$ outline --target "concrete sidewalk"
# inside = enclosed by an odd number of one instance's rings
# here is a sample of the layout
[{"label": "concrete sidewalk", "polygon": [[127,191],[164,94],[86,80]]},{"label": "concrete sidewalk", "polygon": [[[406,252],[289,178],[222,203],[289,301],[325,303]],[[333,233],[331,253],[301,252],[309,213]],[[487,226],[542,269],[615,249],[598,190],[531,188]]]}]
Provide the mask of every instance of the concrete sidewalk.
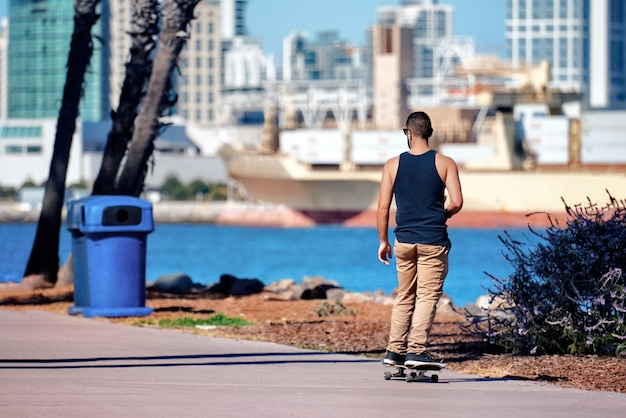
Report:
[{"label": "concrete sidewalk", "polygon": [[38,311],[19,313],[0,310],[0,417],[86,417],[382,417],[419,416],[497,417],[580,416],[624,417],[626,409],[626,395],[559,388],[550,384],[504,379],[490,379],[443,370],[439,373],[440,383],[389,381],[383,379],[385,368],[377,361],[362,357],[310,351],[269,343],[198,336],[171,331],[118,325],[96,320]]}]

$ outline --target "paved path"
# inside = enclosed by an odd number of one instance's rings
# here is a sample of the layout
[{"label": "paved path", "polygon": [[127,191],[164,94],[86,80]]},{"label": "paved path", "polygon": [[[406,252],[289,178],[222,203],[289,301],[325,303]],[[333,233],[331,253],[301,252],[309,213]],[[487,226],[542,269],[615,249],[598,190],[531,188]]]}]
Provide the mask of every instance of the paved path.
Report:
[{"label": "paved path", "polygon": [[559,388],[553,385],[519,380],[491,379],[445,370],[439,373],[440,383],[389,381],[383,379],[384,368],[376,361],[362,357],[309,351],[270,343],[197,336],[174,331],[117,325],[97,320],[39,311],[20,313],[0,310],[0,416],[5,417],[283,417],[402,417],[413,415],[424,417],[538,417],[543,416],[592,417],[624,417],[626,409],[626,395]]}]

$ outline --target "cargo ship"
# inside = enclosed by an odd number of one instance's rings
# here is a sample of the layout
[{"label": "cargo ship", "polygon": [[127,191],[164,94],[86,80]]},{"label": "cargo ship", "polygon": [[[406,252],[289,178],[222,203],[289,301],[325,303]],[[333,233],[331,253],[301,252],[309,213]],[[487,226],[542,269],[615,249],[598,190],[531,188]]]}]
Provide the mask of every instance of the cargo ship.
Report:
[{"label": "cargo ship", "polygon": [[[548,134],[539,134],[544,145],[536,143],[526,154],[533,155],[534,163],[530,163],[516,153],[515,124],[512,114],[497,112],[485,118],[475,141],[441,144],[437,147],[443,154],[453,156],[459,166],[465,201],[463,213],[468,217],[473,213],[522,216],[535,212],[561,214],[565,211],[564,200],[568,205],[586,204],[590,200],[599,204],[608,201],[607,191],[621,198],[626,188],[626,141],[606,134],[624,132],[626,126],[616,128],[615,124],[626,124],[626,113],[614,116],[612,125],[606,121],[594,130],[583,130],[579,125],[568,123],[550,139]],[[377,131],[354,131],[346,134],[336,130],[296,130],[280,132],[281,151],[267,152],[236,150],[231,147],[223,151],[229,175],[244,187],[252,201],[285,205],[298,211],[316,223],[347,223],[358,217],[367,217],[372,223],[377,203],[382,165],[387,159],[406,150],[406,141],[401,132]],[[580,119],[589,127],[598,125],[598,119],[605,118],[605,113]],[[577,138],[572,136],[571,131],[577,129],[583,133]],[[604,163],[597,161],[598,154],[612,154],[604,157]]]}]

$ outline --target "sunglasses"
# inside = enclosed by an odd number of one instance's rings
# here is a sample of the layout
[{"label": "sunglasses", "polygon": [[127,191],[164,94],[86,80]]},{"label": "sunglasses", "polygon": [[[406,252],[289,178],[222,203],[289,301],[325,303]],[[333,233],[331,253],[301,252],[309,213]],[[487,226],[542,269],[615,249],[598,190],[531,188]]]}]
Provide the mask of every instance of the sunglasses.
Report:
[{"label": "sunglasses", "polygon": [[409,129],[405,128],[403,130],[404,135],[408,135],[409,131],[410,133]]}]

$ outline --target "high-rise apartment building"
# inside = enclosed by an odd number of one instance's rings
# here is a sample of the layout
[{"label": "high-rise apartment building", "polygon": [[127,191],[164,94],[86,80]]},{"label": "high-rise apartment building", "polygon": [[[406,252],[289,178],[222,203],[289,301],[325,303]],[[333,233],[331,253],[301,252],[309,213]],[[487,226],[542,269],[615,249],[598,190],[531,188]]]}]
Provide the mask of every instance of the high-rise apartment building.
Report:
[{"label": "high-rise apartment building", "polygon": [[391,27],[385,27],[377,25],[373,27],[373,63],[374,67],[373,90],[374,97],[373,120],[376,127],[382,129],[395,129],[401,127],[410,111],[408,107],[408,92],[406,81],[413,73],[412,47],[413,43],[412,29],[395,24]]},{"label": "high-rise apartment building", "polygon": [[322,31],[317,34],[315,40],[309,40],[307,33],[297,32],[292,33],[283,39],[282,79],[286,82],[295,81],[336,80],[369,80],[371,72],[366,66],[368,58],[365,48],[360,48],[340,39],[338,31]]},{"label": "high-rise apartment building", "polygon": [[[9,10],[10,25],[8,51],[8,118],[54,118],[58,117],[66,75],[66,67],[74,23],[74,2],[65,0],[11,0]],[[85,121],[99,121],[107,117],[110,109],[109,102],[109,45],[94,38],[94,49],[89,69],[85,75],[84,93],[80,105],[80,116]],[[109,15],[108,0],[101,0],[100,10],[101,16],[91,34],[105,40],[109,39]]]},{"label": "high-rise apartment building", "polygon": [[230,41],[237,36],[245,36],[248,34],[245,22],[245,9],[249,0],[219,0],[221,21],[220,33],[223,41],[226,42]]},{"label": "high-rise apartment building", "polygon": [[626,104],[626,9],[624,0],[529,0],[508,0],[506,24],[506,33],[508,53],[513,65],[530,64],[537,64],[545,60],[551,64],[551,87],[582,92],[586,104],[591,107],[620,107]]},{"label": "high-rise apartment building", "polygon": [[[377,22],[373,31],[373,40],[374,118],[377,125],[392,123],[394,127],[401,125],[396,119],[385,116],[391,106],[402,113],[401,117],[406,117],[406,112],[413,108],[452,105],[445,83],[455,65],[474,56],[474,41],[470,38],[454,38],[453,33],[453,9],[451,5],[439,4],[434,0],[414,0],[401,2],[400,6],[386,6],[377,8]],[[402,103],[392,105],[390,88],[395,89],[394,93]],[[392,74],[394,83],[390,84],[385,78],[387,74]]]},{"label": "high-rise apartment building", "polygon": [[400,6],[386,6],[377,8],[377,25],[384,27],[397,26],[413,28],[413,78],[431,78],[435,76],[439,63],[437,59],[437,49],[442,40],[449,40],[453,38],[453,9],[451,5],[439,4],[434,0],[414,0],[410,1],[403,1]]},{"label": "high-rise apartment building", "polygon": [[203,0],[196,7],[194,13],[196,17],[191,23],[190,38],[181,54],[181,74],[178,85],[179,96],[178,103],[178,113],[186,120],[201,125],[213,125],[220,122],[220,109],[223,65],[220,23],[220,2],[216,0]]}]

